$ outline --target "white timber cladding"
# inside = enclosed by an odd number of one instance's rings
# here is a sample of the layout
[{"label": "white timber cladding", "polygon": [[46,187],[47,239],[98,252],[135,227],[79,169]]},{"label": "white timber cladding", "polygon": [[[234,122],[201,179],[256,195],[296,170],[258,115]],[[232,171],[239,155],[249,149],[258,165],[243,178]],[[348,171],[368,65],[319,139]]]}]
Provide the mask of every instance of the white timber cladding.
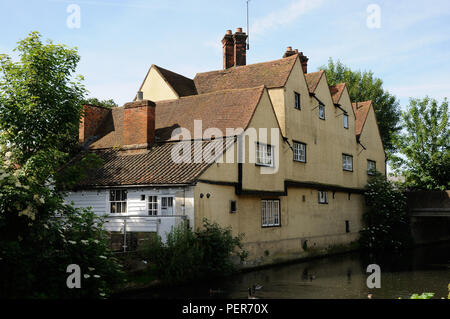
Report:
[{"label": "white timber cladding", "polygon": [[[127,231],[144,232],[156,232],[165,240],[167,233],[184,218],[188,220],[190,226],[194,227],[194,190],[190,185],[185,187],[175,187],[169,188],[165,187],[129,188],[119,188],[88,190],[69,192],[64,201],[69,204],[73,203],[74,207],[81,208],[91,207],[93,212],[100,216],[107,216],[106,222],[104,228],[109,231],[123,231],[124,225],[124,221],[126,220]],[[126,211],[122,213],[111,213],[110,190],[126,190]],[[157,201],[157,211],[149,211],[150,203],[155,200]]]}]

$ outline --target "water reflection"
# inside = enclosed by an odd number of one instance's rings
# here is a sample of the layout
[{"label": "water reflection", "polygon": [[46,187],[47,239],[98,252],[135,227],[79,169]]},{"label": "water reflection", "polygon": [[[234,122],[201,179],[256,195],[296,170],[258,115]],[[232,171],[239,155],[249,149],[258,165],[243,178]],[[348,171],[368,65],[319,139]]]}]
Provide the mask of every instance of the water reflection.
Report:
[{"label": "water reflection", "polygon": [[[263,287],[254,291],[254,295],[261,298],[301,299],[322,298],[329,299],[351,298],[353,299],[366,298],[372,293],[372,299],[383,298],[395,299],[399,297],[408,298],[412,293],[435,292],[435,297],[448,297],[447,286],[450,282],[450,243],[419,247],[401,255],[397,254],[393,255],[386,254],[379,256],[356,253],[335,256],[287,265],[273,267],[237,275],[212,283],[202,283],[169,289],[152,290],[126,295],[127,298],[210,298],[248,298],[248,289],[254,285]],[[380,265],[381,269],[381,289],[368,289],[366,285],[367,273],[366,266],[373,263]]]}]

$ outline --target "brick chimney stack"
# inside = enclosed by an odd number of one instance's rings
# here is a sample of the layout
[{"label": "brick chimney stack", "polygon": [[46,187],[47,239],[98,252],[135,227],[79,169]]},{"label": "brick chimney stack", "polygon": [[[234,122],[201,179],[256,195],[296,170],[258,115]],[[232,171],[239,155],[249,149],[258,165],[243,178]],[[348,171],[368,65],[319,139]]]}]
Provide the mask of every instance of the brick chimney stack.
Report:
[{"label": "brick chimney stack", "polygon": [[103,120],[110,111],[110,109],[103,107],[99,106],[87,105],[83,105],[83,113],[79,125],[79,143],[85,143],[90,137],[95,136],[97,130],[99,126]]},{"label": "brick chimney stack", "polygon": [[289,46],[283,56],[283,58],[286,58],[296,54],[299,56],[303,71],[306,75],[307,71],[307,67],[308,57],[303,54],[303,52],[298,52],[298,49],[293,50],[291,46]]},{"label": "brick chimney stack", "polygon": [[234,43],[235,67],[236,66],[241,66],[246,65],[246,41],[247,37],[246,33],[242,32],[242,28],[237,28],[235,34],[233,35]]},{"label": "brick chimney stack", "polygon": [[123,145],[134,145],[149,146],[155,142],[155,103],[149,100],[137,100],[137,101],[126,103],[124,106],[123,133]]},{"label": "brick chimney stack", "polygon": [[246,44],[247,34],[241,30],[243,29],[238,27],[233,35],[231,30],[227,30],[225,35],[222,40],[223,48],[223,65],[224,69],[227,69],[236,66],[236,67],[246,65]]},{"label": "brick chimney stack", "polygon": [[223,48],[223,68],[226,69],[230,68],[230,67],[234,66],[234,41],[233,37],[232,32],[231,30],[227,30],[225,35],[222,40]]}]

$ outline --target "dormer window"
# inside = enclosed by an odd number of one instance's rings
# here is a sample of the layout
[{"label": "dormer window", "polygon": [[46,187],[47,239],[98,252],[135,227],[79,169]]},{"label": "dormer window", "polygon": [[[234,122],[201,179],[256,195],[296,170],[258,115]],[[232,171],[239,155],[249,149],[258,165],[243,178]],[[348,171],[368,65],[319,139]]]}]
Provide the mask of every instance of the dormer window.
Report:
[{"label": "dormer window", "polygon": [[344,128],[348,129],[349,127],[349,119],[347,114],[344,114]]},{"label": "dormer window", "polygon": [[325,106],[321,104],[319,106],[319,118],[325,120]]},{"label": "dormer window", "polygon": [[294,92],[295,106],[294,104],[295,109],[296,109],[300,110],[301,108],[301,103],[300,94],[296,92]]}]

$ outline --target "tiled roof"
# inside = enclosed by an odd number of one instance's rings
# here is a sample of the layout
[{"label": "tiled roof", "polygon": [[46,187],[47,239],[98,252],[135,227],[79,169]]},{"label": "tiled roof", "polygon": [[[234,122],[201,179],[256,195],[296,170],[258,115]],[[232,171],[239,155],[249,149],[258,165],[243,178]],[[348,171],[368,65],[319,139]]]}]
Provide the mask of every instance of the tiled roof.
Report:
[{"label": "tiled roof", "polygon": [[193,151],[194,148],[193,143],[202,143],[203,154],[211,154],[218,144],[222,144],[224,149],[233,143],[234,138],[228,138],[226,139],[218,139],[206,141],[196,141],[168,142],[160,144],[156,144],[149,150],[125,151],[110,149],[96,152],[103,161],[103,165],[99,168],[91,172],[87,178],[77,185],[77,188],[84,188],[96,186],[140,185],[153,185],[188,184],[193,183],[202,172],[211,164],[204,160],[195,161],[192,156],[188,153],[187,158],[191,157],[192,163],[177,163],[171,158],[172,150],[183,143],[189,143]]},{"label": "tiled roof", "polygon": [[341,97],[345,87],[345,83],[339,83],[334,86],[330,86],[330,92],[334,104],[338,104],[339,101]]},{"label": "tiled roof", "polygon": [[[246,129],[258,103],[262,95],[264,88],[263,86],[254,88],[235,90],[228,90],[199,95],[188,96],[178,99],[156,102],[155,114],[156,118],[155,123],[156,129],[155,133],[156,141],[162,142],[171,139],[172,131],[180,127],[188,129],[191,133],[191,138],[194,138],[194,120],[202,120],[202,126],[203,130],[210,128],[218,128],[225,134],[227,128],[241,128]],[[124,107],[112,108],[100,126],[95,135],[100,137],[95,142],[91,144],[91,148],[96,149],[122,146],[123,124],[123,119]]]},{"label": "tiled roof", "polygon": [[153,65],[161,74],[170,85],[177,93],[179,97],[188,96],[197,94],[196,88],[193,80],[188,78],[184,76],[163,68],[156,65]]},{"label": "tiled roof", "polygon": [[307,84],[310,93],[314,93],[321,78],[324,73],[324,72],[322,69],[321,71],[310,73],[305,74],[305,77]]},{"label": "tiled roof", "polygon": [[221,70],[202,73],[197,73],[194,79],[198,94],[201,94],[228,89],[235,89],[256,87],[263,85],[269,88],[284,87],[297,58],[297,54],[293,56],[272,61],[230,68],[225,70]]},{"label": "tiled roof", "polygon": [[363,101],[365,102],[360,102],[352,103],[352,105],[355,115],[355,133],[358,138],[361,133],[363,128],[369,111],[372,103],[372,101]]}]

